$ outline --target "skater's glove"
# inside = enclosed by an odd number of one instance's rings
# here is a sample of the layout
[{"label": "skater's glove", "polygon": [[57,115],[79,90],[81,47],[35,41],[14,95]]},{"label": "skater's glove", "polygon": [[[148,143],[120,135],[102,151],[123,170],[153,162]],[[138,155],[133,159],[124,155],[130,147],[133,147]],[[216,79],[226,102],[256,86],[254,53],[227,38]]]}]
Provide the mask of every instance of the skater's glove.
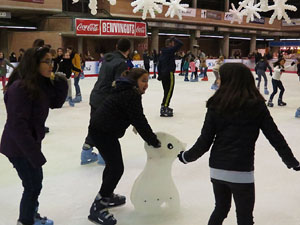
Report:
[{"label": "skater's glove", "polygon": [[285,72],[285,70],[283,69],[281,69],[280,72]]},{"label": "skater's glove", "polygon": [[161,143],[157,138],[157,142],[153,145],[151,145],[155,148],[160,148],[161,147]]},{"label": "skater's glove", "polygon": [[270,76],[272,76],[272,73],[270,71]]},{"label": "skater's glove", "polygon": [[185,160],[184,155],[184,151],[181,151],[177,156],[179,160],[180,161],[185,164],[189,163]]},{"label": "skater's glove", "polygon": [[300,163],[298,166],[293,168],[295,171],[300,171]]},{"label": "skater's glove", "polygon": [[294,60],[291,64],[291,66],[295,65],[296,64]]}]

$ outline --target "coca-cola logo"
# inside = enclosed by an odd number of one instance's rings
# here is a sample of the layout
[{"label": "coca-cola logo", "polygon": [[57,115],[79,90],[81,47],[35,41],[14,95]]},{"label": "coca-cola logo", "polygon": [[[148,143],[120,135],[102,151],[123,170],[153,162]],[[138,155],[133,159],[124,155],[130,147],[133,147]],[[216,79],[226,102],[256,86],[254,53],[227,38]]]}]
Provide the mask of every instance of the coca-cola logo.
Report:
[{"label": "coca-cola logo", "polygon": [[136,30],[136,32],[141,33],[145,33],[145,27],[137,27]]},{"label": "coca-cola logo", "polygon": [[99,24],[91,24],[85,25],[81,23],[80,22],[77,26],[77,31],[84,31],[95,32],[99,31]]}]

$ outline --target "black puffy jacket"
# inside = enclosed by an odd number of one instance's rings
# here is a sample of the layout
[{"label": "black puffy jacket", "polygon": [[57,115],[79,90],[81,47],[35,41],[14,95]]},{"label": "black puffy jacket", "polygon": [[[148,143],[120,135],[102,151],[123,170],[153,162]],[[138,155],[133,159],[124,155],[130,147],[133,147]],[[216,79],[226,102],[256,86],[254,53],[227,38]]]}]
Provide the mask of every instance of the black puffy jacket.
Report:
[{"label": "black puffy jacket", "polygon": [[92,134],[97,132],[106,133],[110,134],[116,137],[121,138],[124,134],[129,125],[133,125],[141,136],[148,144],[156,146],[158,142],[156,135],[153,132],[143,112],[142,102],[141,95],[136,87],[134,83],[124,78],[119,78],[116,83],[116,86],[112,90],[112,92],[97,109],[92,115],[90,123],[89,129]]},{"label": "black puffy jacket", "polygon": [[259,131],[261,130],[287,166],[289,168],[295,167],[299,165],[299,163],[294,156],[284,138],[278,129],[271,116],[264,102],[249,103],[249,104],[243,107],[240,111],[233,115],[224,115],[211,108],[208,108],[201,134],[197,141],[191,149],[184,154],[185,160],[189,162],[194,161],[208,151],[212,145],[209,163],[210,167],[212,168],[235,171],[254,171],[254,159],[255,143],[259,135]]}]

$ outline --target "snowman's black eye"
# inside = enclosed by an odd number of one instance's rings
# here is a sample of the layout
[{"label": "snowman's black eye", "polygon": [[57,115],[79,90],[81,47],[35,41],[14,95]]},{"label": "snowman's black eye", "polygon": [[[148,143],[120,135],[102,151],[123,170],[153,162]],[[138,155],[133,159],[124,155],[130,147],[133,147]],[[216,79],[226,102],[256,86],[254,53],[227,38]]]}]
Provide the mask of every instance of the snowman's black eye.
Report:
[{"label": "snowman's black eye", "polygon": [[168,149],[173,149],[173,145],[170,143],[167,145]]}]

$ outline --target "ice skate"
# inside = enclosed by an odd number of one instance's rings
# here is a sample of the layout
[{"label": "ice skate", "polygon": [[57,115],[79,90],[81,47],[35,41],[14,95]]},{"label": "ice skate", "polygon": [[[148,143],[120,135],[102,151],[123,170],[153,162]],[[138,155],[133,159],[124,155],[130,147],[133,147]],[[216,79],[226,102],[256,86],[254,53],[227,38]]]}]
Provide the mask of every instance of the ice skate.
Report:
[{"label": "ice skate", "polygon": [[268,107],[273,107],[274,105],[270,99],[267,104]]},{"label": "ice skate", "polygon": [[67,100],[69,104],[69,106],[74,107],[75,105],[71,97],[68,97],[68,100]]},{"label": "ice skate", "polygon": [[298,108],[295,114],[295,116],[296,118],[300,118],[300,108]]},{"label": "ice skate", "polygon": [[278,106],[286,106],[288,104],[284,102],[283,102],[280,98],[278,101]]},{"label": "ice skate", "polygon": [[267,95],[269,95],[269,92],[267,88],[264,89],[264,94]]},{"label": "ice skate", "polygon": [[54,224],[53,220],[51,220],[46,217],[41,217],[39,213],[38,212],[35,216],[34,221],[34,225],[52,225]]},{"label": "ice skate", "polygon": [[213,90],[217,90],[218,89],[218,85],[216,84],[212,84],[211,89]]},{"label": "ice skate", "polygon": [[76,95],[76,97],[72,100],[74,103],[78,103],[82,101],[82,96],[80,95]]},{"label": "ice skate", "polygon": [[173,117],[173,110],[167,107],[161,107],[160,114],[161,117]]},{"label": "ice skate", "polygon": [[208,77],[205,77],[200,80],[202,81],[208,81]]},{"label": "ice skate", "polygon": [[113,193],[110,198],[107,199],[109,199],[108,208],[117,207],[125,204],[126,202],[126,197],[121,195],[115,194]]},{"label": "ice skate", "polygon": [[88,217],[88,219],[92,222],[96,224],[105,225],[115,225],[117,222],[113,215],[109,213],[108,208],[108,202],[109,204],[108,198],[102,198],[99,200],[95,200],[92,205],[90,209],[90,214]]},{"label": "ice skate", "polygon": [[88,145],[86,144],[85,144],[82,150],[81,155],[81,165],[83,165],[87,164],[92,163],[98,160],[98,157],[96,153],[93,152],[92,153],[93,149],[91,146],[90,148],[86,147],[88,149],[85,149],[85,145]]}]

